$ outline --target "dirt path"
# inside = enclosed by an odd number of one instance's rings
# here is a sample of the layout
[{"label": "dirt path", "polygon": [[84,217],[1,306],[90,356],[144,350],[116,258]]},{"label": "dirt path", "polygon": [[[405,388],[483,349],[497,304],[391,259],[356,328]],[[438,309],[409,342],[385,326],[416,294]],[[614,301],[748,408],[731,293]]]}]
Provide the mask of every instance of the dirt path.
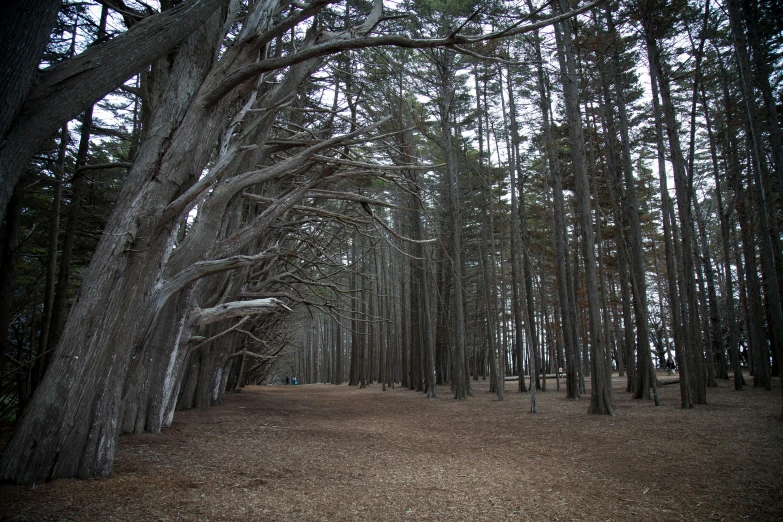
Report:
[{"label": "dirt path", "polygon": [[539,414],[528,414],[529,395],[515,393],[517,383],[507,383],[506,401],[500,402],[487,392],[486,382],[474,382],[474,398],[460,402],[451,399],[447,388],[438,389],[439,399],[428,400],[414,392],[398,389],[382,392],[377,385],[364,390],[326,385],[246,388],[242,393],[228,395],[225,407],[178,413],[173,427],[158,435],[127,436],[121,440],[112,480],[62,480],[34,487],[0,488],[0,518],[7,520],[533,520],[783,520],[783,423],[779,418],[781,400],[779,380],[772,392],[750,389],[737,394],[724,382],[708,393],[710,404],[690,411],[680,410],[678,386],[662,386],[662,407],[629,399],[623,390],[624,379],[615,379],[615,417],[586,416],[589,398],[575,402],[566,400],[561,392],[538,393]]}]

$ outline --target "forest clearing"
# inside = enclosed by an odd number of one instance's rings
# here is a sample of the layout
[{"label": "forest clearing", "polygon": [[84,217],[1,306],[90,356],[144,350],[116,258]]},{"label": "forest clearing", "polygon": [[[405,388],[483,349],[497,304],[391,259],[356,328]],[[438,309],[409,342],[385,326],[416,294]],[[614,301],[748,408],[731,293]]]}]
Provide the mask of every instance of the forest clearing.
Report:
[{"label": "forest clearing", "polygon": [[379,384],[364,388],[324,385],[246,387],[241,393],[228,395],[224,407],[180,412],[171,427],[159,433],[121,436],[112,479],[60,480],[34,486],[4,486],[0,498],[0,518],[8,520],[612,520],[780,520],[783,516],[783,427],[779,421],[779,394],[752,387],[738,393],[726,382],[711,390],[710,404],[682,410],[677,386],[660,386],[661,406],[632,399],[624,391],[625,379],[614,377],[614,416],[585,416],[589,400],[572,401],[555,391],[538,393],[538,414],[528,414],[529,393],[515,393],[510,382],[503,402],[488,392],[488,381],[472,381],[473,397],[466,402],[453,399],[448,387],[438,387],[435,400],[400,387],[382,392]]}]

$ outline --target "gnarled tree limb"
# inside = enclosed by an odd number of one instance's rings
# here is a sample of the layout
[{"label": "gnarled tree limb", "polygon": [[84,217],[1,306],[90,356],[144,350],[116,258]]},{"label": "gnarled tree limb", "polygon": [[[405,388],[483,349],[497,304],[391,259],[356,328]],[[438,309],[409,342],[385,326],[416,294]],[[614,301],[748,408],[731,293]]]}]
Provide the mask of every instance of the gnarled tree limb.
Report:
[{"label": "gnarled tree limb", "polygon": [[29,92],[23,105],[14,116],[0,144],[0,216],[4,213],[9,198],[31,156],[42,142],[66,121],[72,119],[156,59],[167,54],[187,37],[227,0],[192,0],[162,13],[150,16],[135,24],[128,31],[105,43],[90,47],[82,53],[44,71],[36,85]]},{"label": "gnarled tree limb", "polygon": [[278,312],[281,308],[291,311],[291,309],[278,299],[274,298],[264,298],[248,301],[236,301],[221,304],[211,308],[199,309],[195,310],[193,314],[194,325],[203,326],[234,317],[254,315],[260,315]]}]

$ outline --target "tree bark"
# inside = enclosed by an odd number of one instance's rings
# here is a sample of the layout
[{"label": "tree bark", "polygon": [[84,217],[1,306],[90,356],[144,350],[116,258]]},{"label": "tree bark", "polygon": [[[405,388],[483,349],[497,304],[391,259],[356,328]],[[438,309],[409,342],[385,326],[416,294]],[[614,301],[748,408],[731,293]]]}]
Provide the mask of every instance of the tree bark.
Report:
[{"label": "tree bark", "polygon": [[[125,183],[114,213],[97,248],[74,307],[55,351],[51,367],[21,419],[0,461],[0,478],[19,484],[64,477],[110,477],[117,437],[122,388],[132,355],[142,347],[145,334],[152,324],[156,309],[147,293],[161,274],[172,228],[157,226],[157,219],[178,188],[174,183],[163,183],[168,172],[187,173],[189,164],[207,162],[209,151],[179,153],[193,150],[191,140],[202,138],[190,125],[175,131],[185,119],[186,107],[212,65],[214,44],[219,39],[220,18],[216,16],[180,48],[173,78],[182,83],[181,95],[172,95],[157,114],[157,133],[149,137]],[[195,86],[189,92],[184,73]],[[163,143],[170,145],[160,158]],[[201,131],[210,128],[199,125]]]},{"label": "tree bark", "polygon": [[[678,287],[676,261],[677,255],[675,245],[676,238],[672,229],[673,217],[673,204],[669,195],[666,169],[665,164],[665,147],[663,135],[663,124],[660,106],[658,88],[658,81],[655,74],[651,74],[650,80],[652,93],[652,101],[656,132],[658,166],[661,196],[662,218],[664,237],[669,299],[672,312],[672,325],[675,347],[675,355],[680,374],[681,407],[686,408],[693,408],[693,401],[691,391],[689,373],[689,364],[686,345],[688,341],[684,338],[680,297]],[[651,53],[651,47],[648,41],[648,56],[651,70],[654,66],[654,57]]]},{"label": "tree bark", "polygon": [[537,33],[534,40],[537,64],[536,69],[538,94],[542,120],[542,131],[544,135],[546,157],[552,180],[553,194],[553,241],[556,254],[557,273],[557,284],[566,369],[566,394],[568,398],[578,399],[580,394],[578,379],[576,339],[574,335],[575,327],[572,321],[572,307],[575,306],[570,297],[570,281],[567,269],[568,260],[566,250],[565,208],[560,165],[552,136],[549,113],[551,104],[545,79],[539,39]]},{"label": "tree bark", "polygon": [[[74,173],[71,179],[71,201],[66,214],[66,221],[56,283],[50,334],[47,348],[53,351],[61,334],[66,316],[66,306],[67,296],[70,280],[74,241],[82,202],[82,195],[87,179],[84,172],[79,170],[87,165],[93,119],[93,105],[85,110],[82,116],[79,145],[74,166]],[[98,39],[105,37],[105,30],[108,13],[108,9],[105,5],[102,9],[98,30]]]},{"label": "tree bark", "polygon": [[[14,119],[20,110],[27,95],[35,82],[37,69],[55,23],[61,4],[61,0],[9,0],[0,7],[0,48],[5,50],[0,58],[0,112],[0,141],[4,141]],[[9,198],[15,184],[3,178],[2,191],[8,191]],[[0,208],[0,216],[4,211],[4,203]]]},{"label": "tree bark", "polygon": [[[4,211],[13,186],[17,183],[30,158],[42,142],[65,122],[75,117],[159,57],[168,54],[211,16],[227,0],[194,0],[143,20],[121,35],[103,44],[90,47],[81,54],[45,70],[32,88],[24,92],[24,103],[4,117],[10,121],[0,136],[0,215]],[[15,69],[22,78],[33,75],[37,63],[26,57],[23,63],[17,65]],[[36,61],[43,50],[36,38],[32,40],[35,49],[25,50],[25,55],[35,55]],[[44,20],[51,15],[52,2],[48,0]],[[15,81],[8,84],[9,90],[24,87]],[[42,32],[45,22],[36,20],[35,27]],[[12,20],[12,28],[23,22],[23,18]],[[46,30],[51,29],[54,17]]]},{"label": "tree bark", "polygon": [[[582,125],[579,104],[576,65],[571,34],[570,21],[565,21],[558,41],[558,53],[562,56],[561,65],[565,62],[566,67],[561,70],[563,78],[564,98],[571,142],[571,154],[576,182],[576,198],[578,203],[579,219],[583,242],[585,269],[585,280],[587,289],[590,348],[591,402],[588,412],[594,414],[613,414],[611,400],[611,380],[607,381],[604,346],[600,343],[601,331],[601,324],[595,250],[594,227],[590,201],[590,190],[587,172]],[[560,12],[566,11],[565,2],[560,0]]]},{"label": "tree bark", "polygon": [[[651,73],[657,83],[660,92],[665,128],[669,143],[673,167],[682,241],[682,255],[685,302],[687,313],[686,333],[690,347],[690,360],[692,368],[689,368],[693,393],[693,402],[697,404],[706,404],[706,384],[704,368],[704,358],[699,339],[699,330],[698,303],[694,273],[693,247],[694,243],[692,236],[694,229],[691,200],[692,196],[689,192],[684,159],[679,138],[679,127],[676,120],[675,111],[671,96],[669,80],[663,69],[662,59],[654,33],[654,22],[650,18],[645,18],[645,29]],[[652,12],[646,14],[649,17],[653,16]],[[681,374],[685,371],[681,367]]]}]

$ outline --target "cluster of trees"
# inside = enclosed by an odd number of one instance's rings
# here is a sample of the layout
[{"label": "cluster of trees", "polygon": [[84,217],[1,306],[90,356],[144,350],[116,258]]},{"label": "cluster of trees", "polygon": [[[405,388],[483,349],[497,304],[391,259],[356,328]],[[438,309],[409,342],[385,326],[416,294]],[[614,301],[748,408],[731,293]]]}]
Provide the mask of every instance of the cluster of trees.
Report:
[{"label": "cluster of trees", "polygon": [[[351,321],[334,313],[314,315],[302,338],[291,370],[307,382],[396,383],[430,393],[433,384],[451,383],[457,397],[470,393],[468,377],[488,376],[501,398],[504,375],[535,374],[536,388],[546,390],[546,374],[565,366],[567,395],[575,398],[586,391],[585,377],[591,377],[591,413],[611,413],[610,371],[627,376],[627,390],[637,398],[654,399],[656,382],[652,369],[676,358],[683,408],[706,403],[708,388],[733,375],[735,389],[744,386],[741,365],[748,365],[755,385],[770,389],[781,353],[781,187],[777,178],[780,88],[779,24],[774,6],[752,2],[706,3],[607,2],[552,28],[468,52],[430,51],[402,57],[406,69],[385,86],[384,100],[409,99],[410,118],[418,133],[397,146],[416,158],[432,158],[442,166],[407,176],[417,194],[409,203],[405,194],[390,200],[409,209],[391,211],[395,229],[409,235],[408,247],[396,248],[391,240],[365,243],[364,253],[376,260],[357,268],[366,283],[345,282],[345,287],[367,297],[361,304],[344,304],[354,315]],[[437,11],[418,10],[419,23],[443,34],[476,5]],[[500,12],[486,8],[484,24],[500,23]],[[554,16],[568,7],[555,3],[541,7]],[[437,243],[417,244],[424,237],[437,237]]]},{"label": "cluster of trees", "polygon": [[21,483],[64,477],[109,476],[119,434],[162,430],[179,409],[221,404],[225,391],[266,380],[276,371],[293,372],[302,382],[401,385],[435,396],[435,384],[450,384],[456,399],[471,395],[471,378],[490,376],[493,391],[503,398],[505,376],[530,377],[531,412],[536,410],[535,393],[563,366],[566,394],[575,399],[590,389],[590,413],[612,414],[612,369],[627,377],[627,391],[641,399],[657,399],[654,366],[677,357],[683,408],[707,402],[707,389],[734,372],[734,387],[741,389],[743,356],[757,385],[769,388],[783,349],[782,279],[783,151],[780,141],[780,24],[775,4],[755,1],[598,1],[591,4],[414,0],[391,3],[355,1],[209,0],[83,3],[42,0],[11,3],[2,19],[3,45],[20,50],[2,58],[4,112],[0,116],[0,204],[5,215],[0,273],[0,414],[20,418],[0,462],[0,479]]}]

